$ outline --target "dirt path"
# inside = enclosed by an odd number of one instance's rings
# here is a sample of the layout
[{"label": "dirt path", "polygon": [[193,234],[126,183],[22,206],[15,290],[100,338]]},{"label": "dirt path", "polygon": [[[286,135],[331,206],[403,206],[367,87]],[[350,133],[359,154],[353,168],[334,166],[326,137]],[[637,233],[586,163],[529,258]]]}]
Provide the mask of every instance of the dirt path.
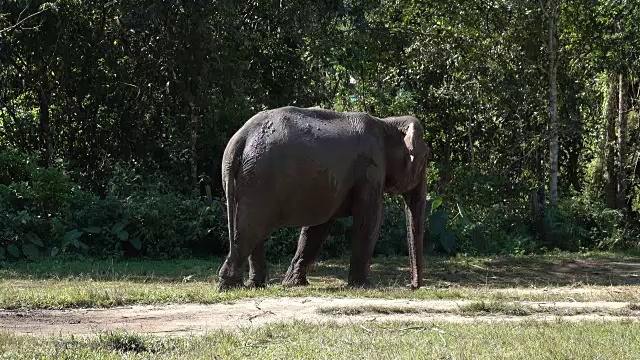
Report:
[{"label": "dirt path", "polygon": [[[593,320],[640,320],[640,309],[630,308],[628,303],[616,302],[517,302],[517,306],[538,310],[527,316],[515,316],[499,314],[476,316],[465,315],[459,310],[470,301],[445,300],[427,301],[380,299],[291,298],[258,299],[244,300],[229,304],[202,305],[194,304],[119,307],[106,309],[45,310],[15,311],[0,310],[0,332],[40,335],[77,334],[92,334],[104,330],[121,329],[143,333],[174,335],[181,334],[199,334],[219,329],[232,330],[278,322],[301,320],[316,323],[333,321],[341,323],[397,320],[462,322],[485,321],[520,321],[525,319],[542,320],[555,320],[559,313],[570,314],[561,318],[572,321]],[[344,309],[361,309],[352,315],[334,315],[322,313],[318,309]]]}]

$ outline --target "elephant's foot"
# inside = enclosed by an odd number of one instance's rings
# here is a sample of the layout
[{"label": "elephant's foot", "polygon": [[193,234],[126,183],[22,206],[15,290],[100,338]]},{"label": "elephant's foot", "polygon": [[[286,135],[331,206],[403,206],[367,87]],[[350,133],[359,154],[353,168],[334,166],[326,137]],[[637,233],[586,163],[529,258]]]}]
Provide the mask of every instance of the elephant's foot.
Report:
[{"label": "elephant's foot", "polygon": [[252,289],[263,288],[267,287],[265,282],[259,282],[255,280],[249,280],[245,283],[245,287]]},{"label": "elephant's foot", "polygon": [[299,286],[307,286],[310,284],[307,280],[305,275],[298,273],[292,272],[288,272],[285,276],[282,282],[283,287],[284,286],[290,287]]},{"label": "elephant's foot", "polygon": [[242,287],[242,281],[228,281],[220,280],[217,285],[217,288],[219,292],[235,289]]},{"label": "elephant's foot", "polygon": [[218,291],[224,291],[239,288],[243,286],[242,279],[242,277],[236,276],[219,276],[219,280],[217,285]]},{"label": "elephant's foot", "polygon": [[266,287],[266,276],[262,276],[264,277],[253,277],[248,280],[244,285],[248,288],[262,288]]}]

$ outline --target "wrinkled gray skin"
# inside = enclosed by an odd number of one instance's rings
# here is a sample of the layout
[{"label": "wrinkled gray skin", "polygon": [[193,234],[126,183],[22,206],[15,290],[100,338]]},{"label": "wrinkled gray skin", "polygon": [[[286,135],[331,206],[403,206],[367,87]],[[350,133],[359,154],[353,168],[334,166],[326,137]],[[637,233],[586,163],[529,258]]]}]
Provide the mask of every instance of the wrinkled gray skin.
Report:
[{"label": "wrinkled gray skin", "polygon": [[225,150],[222,163],[222,177],[228,208],[230,251],[219,273],[219,289],[241,286],[243,265],[248,256],[250,266],[248,286],[265,286],[267,275],[264,240],[276,228],[288,226],[302,226],[297,251],[283,281],[284,285],[307,285],[307,273],[327,235],[329,226],[335,218],[353,216],[350,268],[348,280],[350,286],[368,286],[369,268],[375,243],[379,236],[384,192],[402,195],[406,204],[407,238],[410,257],[411,288],[416,289],[422,285],[423,218],[426,200],[425,169],[431,150],[423,139],[423,127],[418,119],[408,116],[379,119],[363,113],[340,113],[326,110],[287,107],[257,113],[230,140]]}]

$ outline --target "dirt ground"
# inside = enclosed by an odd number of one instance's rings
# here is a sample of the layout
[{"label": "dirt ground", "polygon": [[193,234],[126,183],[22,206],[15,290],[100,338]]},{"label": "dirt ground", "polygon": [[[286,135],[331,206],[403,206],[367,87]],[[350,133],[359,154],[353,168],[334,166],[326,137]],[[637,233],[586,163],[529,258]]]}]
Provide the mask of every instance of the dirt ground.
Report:
[{"label": "dirt ground", "polygon": [[[555,320],[558,316],[545,313],[523,316],[492,315],[484,316],[466,316],[456,313],[456,309],[469,302],[461,300],[446,300],[424,301],[388,299],[338,298],[270,298],[238,301],[234,303],[209,305],[193,304],[146,306],[133,306],[99,309],[48,310],[13,311],[0,310],[0,332],[37,335],[49,335],[72,334],[83,335],[94,334],[101,331],[117,329],[159,335],[178,335],[201,334],[219,329],[236,330],[272,323],[293,321],[298,320],[313,323],[329,322],[365,324],[372,321],[379,322],[400,320],[430,322],[434,321],[461,322],[488,321]],[[532,307],[599,309],[604,311],[561,317],[570,321],[595,320],[620,320],[639,321],[639,316],[616,316],[605,313],[609,310],[620,310],[629,304],[622,302],[569,302],[520,302],[521,305]],[[338,316],[320,313],[318,309],[326,307],[353,307],[370,306],[405,307],[411,309],[429,309],[425,312],[415,311],[411,313],[399,314],[365,313],[357,315],[344,315]]]}]

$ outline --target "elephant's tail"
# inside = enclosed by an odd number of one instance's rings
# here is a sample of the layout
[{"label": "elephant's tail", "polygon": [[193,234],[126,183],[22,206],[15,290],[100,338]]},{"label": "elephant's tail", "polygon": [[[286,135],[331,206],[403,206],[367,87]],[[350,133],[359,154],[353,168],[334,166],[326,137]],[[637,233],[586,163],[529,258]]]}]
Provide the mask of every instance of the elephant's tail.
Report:
[{"label": "elephant's tail", "polygon": [[243,137],[239,137],[233,136],[226,149],[223,157],[222,170],[222,183],[226,196],[228,224],[230,246],[233,246],[236,238],[237,210],[236,187],[236,181],[242,159],[242,155],[246,139]]}]

